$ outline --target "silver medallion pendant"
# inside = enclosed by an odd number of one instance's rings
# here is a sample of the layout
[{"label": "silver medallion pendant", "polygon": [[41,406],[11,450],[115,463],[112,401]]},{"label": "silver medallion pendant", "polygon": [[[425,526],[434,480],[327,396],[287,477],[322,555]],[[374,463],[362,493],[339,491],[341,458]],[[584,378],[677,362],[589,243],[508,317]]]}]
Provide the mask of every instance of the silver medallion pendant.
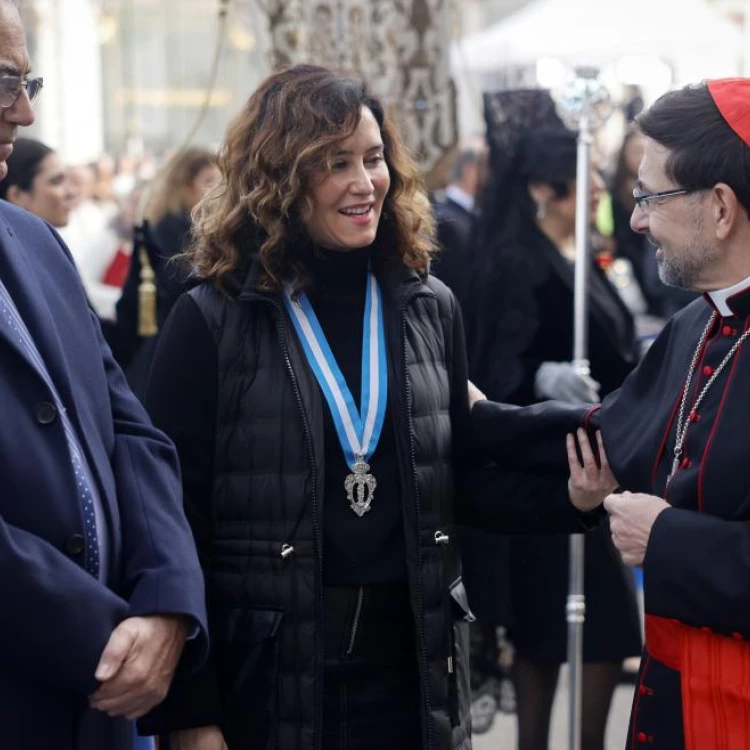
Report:
[{"label": "silver medallion pendant", "polygon": [[360,518],[371,509],[371,505],[377,485],[377,481],[373,475],[369,473],[370,467],[363,459],[358,458],[353,468],[353,473],[348,475],[345,481],[345,487],[351,508]]}]

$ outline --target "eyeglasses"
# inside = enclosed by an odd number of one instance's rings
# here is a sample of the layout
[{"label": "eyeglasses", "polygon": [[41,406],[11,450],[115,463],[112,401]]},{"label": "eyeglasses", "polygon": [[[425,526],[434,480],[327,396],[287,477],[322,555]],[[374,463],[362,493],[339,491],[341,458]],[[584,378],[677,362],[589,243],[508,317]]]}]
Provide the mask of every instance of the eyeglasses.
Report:
[{"label": "eyeglasses", "polygon": [[24,88],[29,100],[33,105],[43,87],[43,77],[37,77],[25,79],[20,76],[12,75],[4,75],[0,77],[0,108],[9,108],[13,106]]},{"label": "eyeglasses", "polygon": [[640,193],[637,188],[633,188],[632,196],[638,208],[644,211],[648,211],[651,201],[688,194],[700,190],[697,188],[687,188],[675,189],[647,194]]}]

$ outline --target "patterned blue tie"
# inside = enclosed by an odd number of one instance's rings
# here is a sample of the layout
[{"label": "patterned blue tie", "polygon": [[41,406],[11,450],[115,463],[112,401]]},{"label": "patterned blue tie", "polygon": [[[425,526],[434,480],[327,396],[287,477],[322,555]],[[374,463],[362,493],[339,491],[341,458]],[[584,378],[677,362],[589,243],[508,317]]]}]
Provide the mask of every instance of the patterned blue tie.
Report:
[{"label": "patterned blue tie", "polygon": [[53,397],[57,412],[60,416],[66,437],[84,522],[85,550],[85,570],[98,579],[101,571],[99,535],[97,529],[97,510],[96,501],[98,497],[88,464],[73,426],[41,356],[5,285],[0,281],[0,323],[5,327],[6,331],[45,381]]},{"label": "patterned blue tie", "polygon": [[72,433],[72,427],[66,413],[60,410],[63,415],[63,422],[70,452],[80,502],[83,513],[84,523],[84,533],[86,541],[85,560],[85,568],[94,578],[99,578],[100,572],[100,554],[96,521],[96,514],[91,487],[91,481],[84,465],[85,460],[79,452],[78,441]]}]

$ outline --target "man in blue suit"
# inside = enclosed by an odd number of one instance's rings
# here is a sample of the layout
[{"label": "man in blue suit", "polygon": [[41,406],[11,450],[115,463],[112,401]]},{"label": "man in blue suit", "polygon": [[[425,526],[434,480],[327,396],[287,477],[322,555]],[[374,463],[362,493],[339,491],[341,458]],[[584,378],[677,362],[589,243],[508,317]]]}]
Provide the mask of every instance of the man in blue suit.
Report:
[{"label": "man in blue suit", "polygon": [[[178,466],[171,442],[154,427],[130,391],[106,347],[67,250],[50,227],[30,214],[0,201],[0,613],[0,747],[10,750],[126,750],[133,746],[132,721],[163,699],[179,661],[181,670],[199,665],[207,650],[203,581],[189,528],[183,516]],[[13,0],[0,0],[0,180],[18,128],[33,123],[31,103],[42,83],[31,78],[24,34]]]}]

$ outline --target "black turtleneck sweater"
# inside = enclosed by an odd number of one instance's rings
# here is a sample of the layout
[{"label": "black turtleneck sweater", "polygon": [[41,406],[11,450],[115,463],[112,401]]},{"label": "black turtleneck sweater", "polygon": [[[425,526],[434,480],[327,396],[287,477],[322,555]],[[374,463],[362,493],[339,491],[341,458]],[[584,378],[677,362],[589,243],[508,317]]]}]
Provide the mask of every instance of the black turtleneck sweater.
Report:
[{"label": "black turtleneck sweater", "polygon": [[[325,481],[323,507],[323,580],[328,585],[363,584],[406,579],[405,549],[399,477],[395,440],[390,412],[387,408],[380,440],[369,462],[372,472],[378,483],[370,511],[360,518],[351,510],[344,487],[345,479],[351,472],[345,461],[330,409],[325,409]],[[369,250],[343,252],[316,250],[312,266],[314,284],[308,293],[309,299],[356,405],[360,406],[361,390],[362,345],[367,274],[370,257]]]},{"label": "black turtleneck sweater", "polygon": [[[378,483],[371,510],[360,518],[350,509],[344,485],[349,472],[328,407],[325,407],[324,446],[315,446],[316,453],[323,451],[325,462],[325,484],[323,488],[323,576],[325,585],[356,585],[397,581],[406,579],[405,548],[397,458],[390,407],[386,412],[381,438],[369,463]],[[170,435],[180,435],[182,475],[186,493],[199,507],[210,508],[211,501],[218,379],[217,349],[201,312],[190,296],[184,294],[177,303],[167,324],[170,334],[161,338],[159,357],[162,365],[149,382],[146,404],[154,423]],[[360,402],[363,321],[369,251],[342,252],[316,251],[312,265],[314,284],[307,294],[356,404]],[[198,402],[187,394],[204,394]],[[190,446],[190,455],[185,455],[185,446]]]}]

